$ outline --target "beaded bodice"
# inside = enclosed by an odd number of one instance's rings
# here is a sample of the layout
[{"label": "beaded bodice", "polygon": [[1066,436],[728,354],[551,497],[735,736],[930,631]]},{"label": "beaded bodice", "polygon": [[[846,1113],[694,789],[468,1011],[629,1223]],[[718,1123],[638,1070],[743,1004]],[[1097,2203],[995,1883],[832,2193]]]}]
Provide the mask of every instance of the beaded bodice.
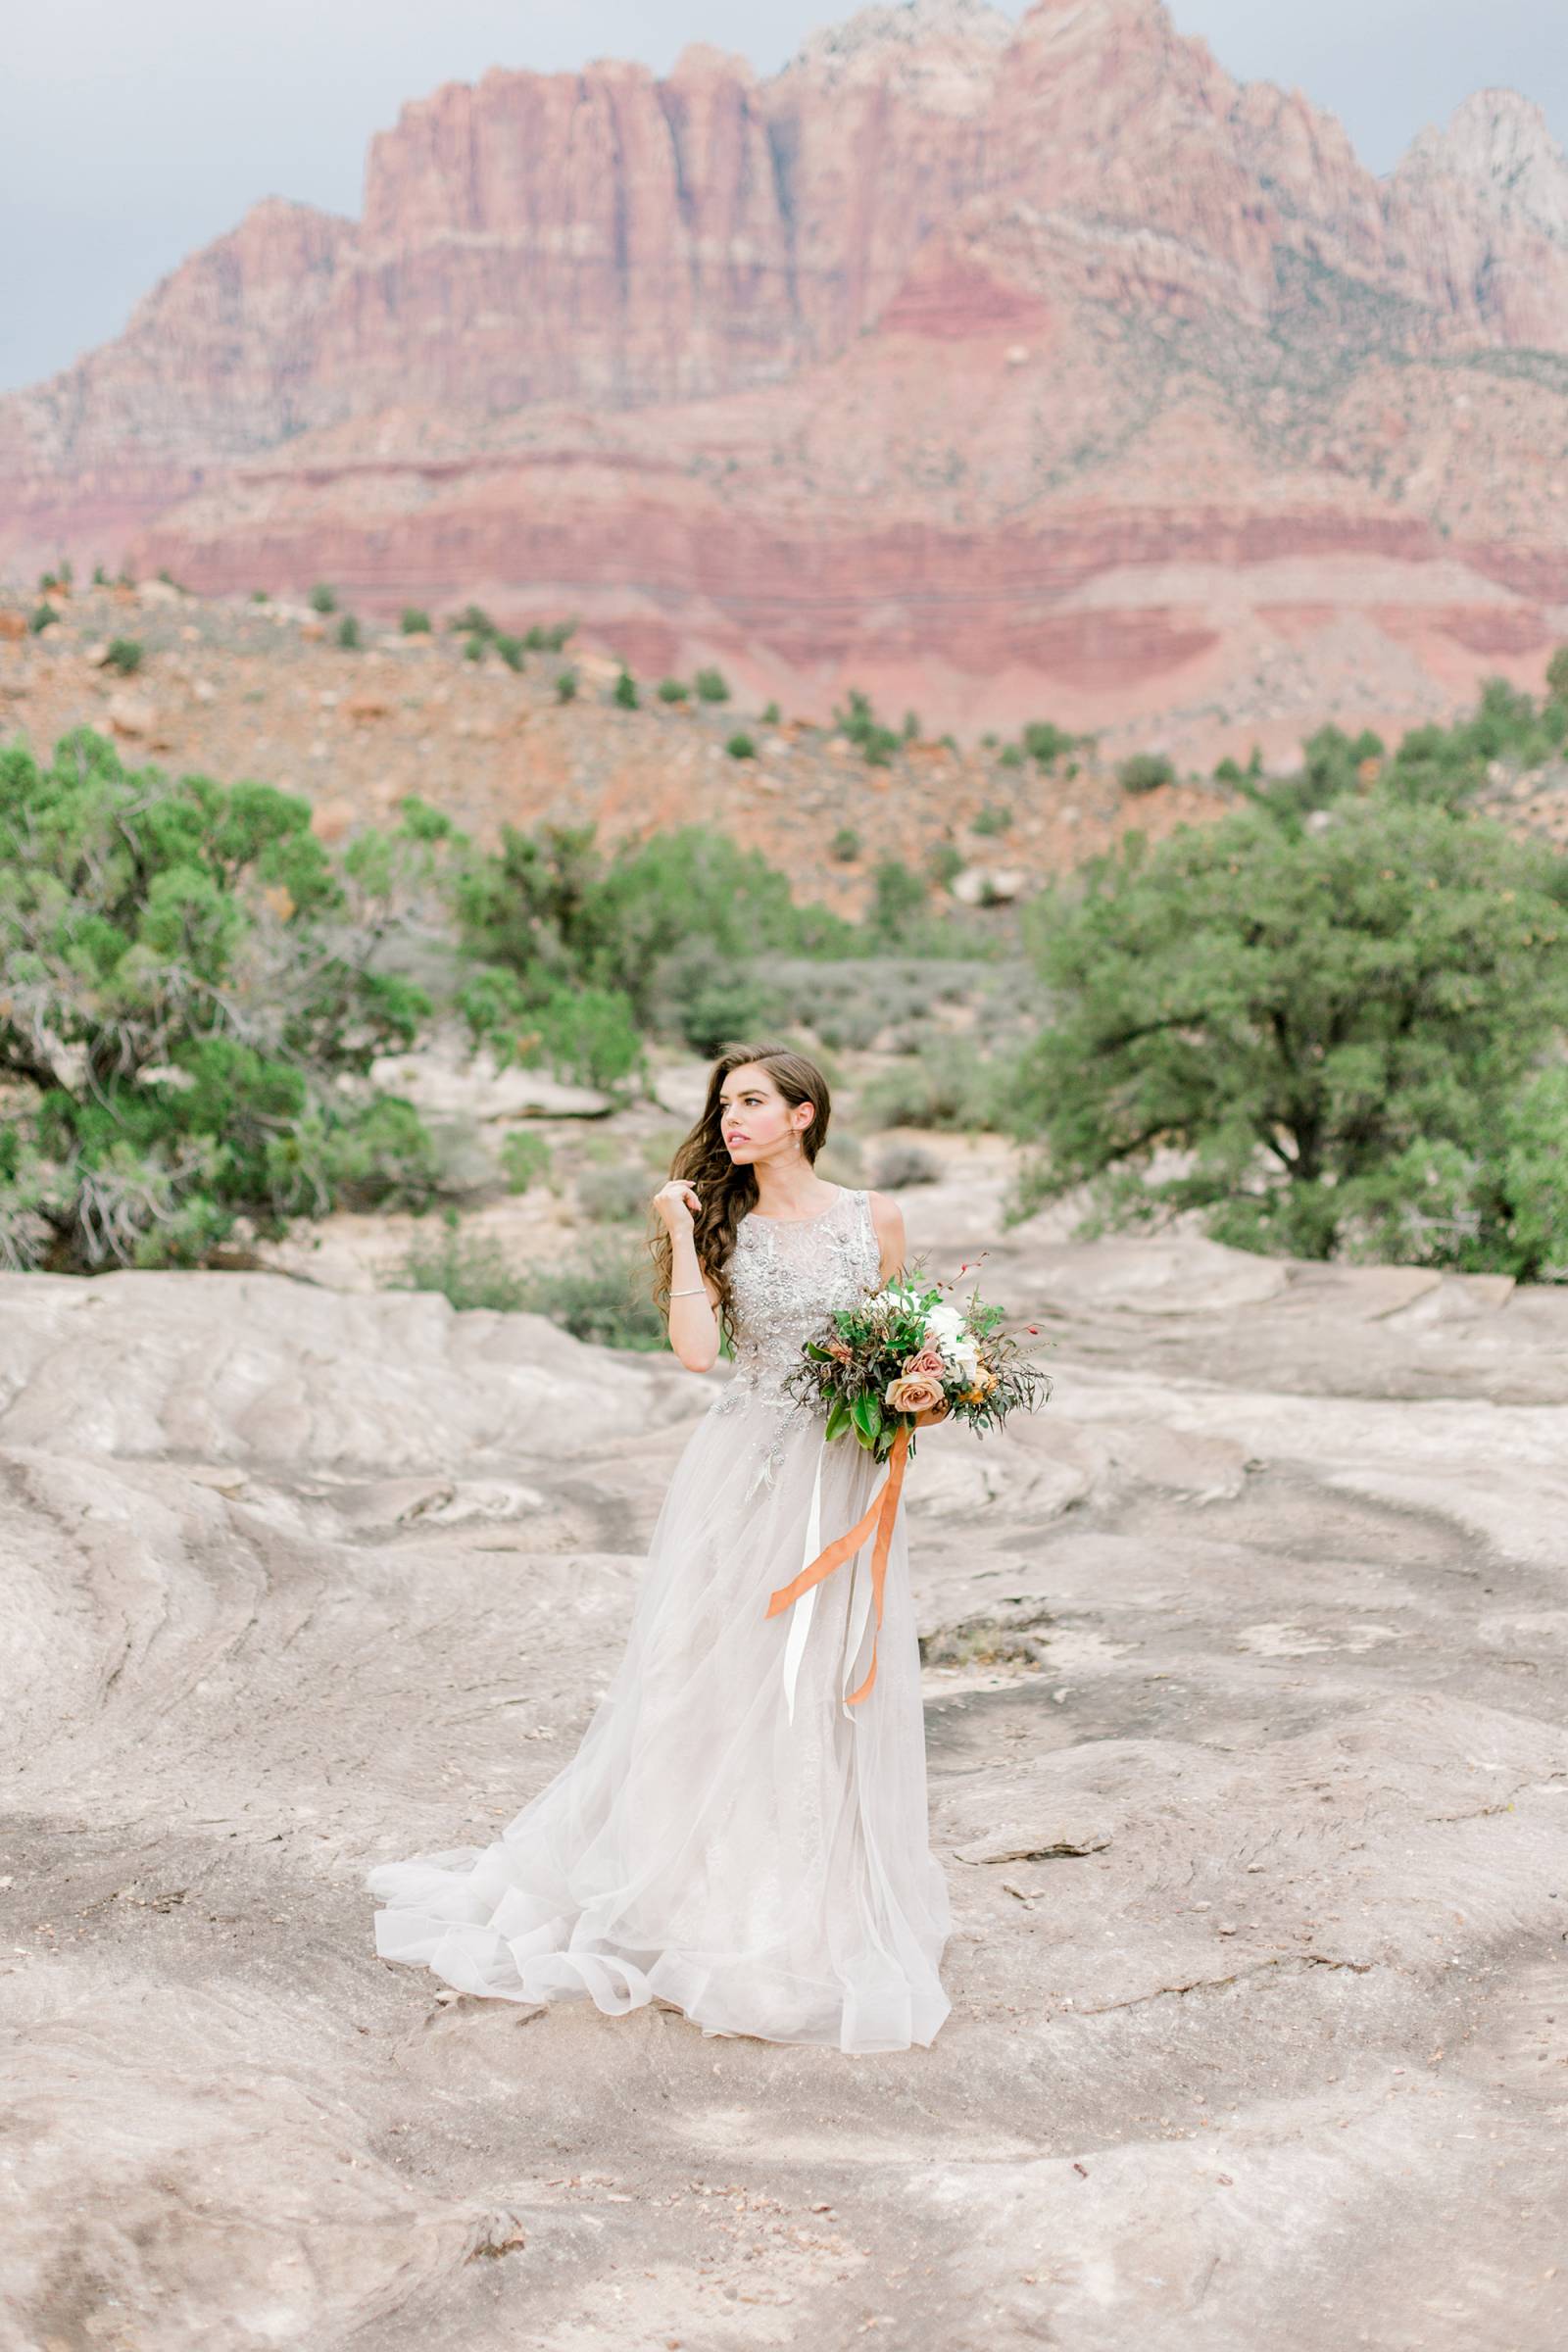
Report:
[{"label": "beaded bodice", "polygon": [[717,1409],[733,1409],[748,1401],[788,1404],[781,1383],[800,1361],[802,1347],[833,1310],[853,1304],[879,1276],[880,1250],[866,1191],[841,1188],[837,1199],[812,1218],[785,1221],[750,1214],[741,1221],[729,1266],[736,1369],[717,1402]]}]

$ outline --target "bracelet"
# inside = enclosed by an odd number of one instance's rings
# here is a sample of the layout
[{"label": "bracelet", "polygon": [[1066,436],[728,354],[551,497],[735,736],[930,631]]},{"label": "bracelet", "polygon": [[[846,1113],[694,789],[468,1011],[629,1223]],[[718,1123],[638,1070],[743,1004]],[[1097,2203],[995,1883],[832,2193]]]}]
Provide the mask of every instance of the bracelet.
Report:
[{"label": "bracelet", "polygon": [[706,1291],[706,1285],[701,1284],[684,1289],[672,1290],[669,1295],[671,1298],[684,1296],[697,1295]]}]

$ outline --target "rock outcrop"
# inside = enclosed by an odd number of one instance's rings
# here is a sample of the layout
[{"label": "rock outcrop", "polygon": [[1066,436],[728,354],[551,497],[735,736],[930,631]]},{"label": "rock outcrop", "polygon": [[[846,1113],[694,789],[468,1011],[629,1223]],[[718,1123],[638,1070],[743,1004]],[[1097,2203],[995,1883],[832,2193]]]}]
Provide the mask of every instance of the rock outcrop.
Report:
[{"label": "rock outcrop", "polygon": [[[925,1656],[933,1839],[953,1889],[952,2015],[931,2050],[870,2060],[700,2035],[676,2014],[512,2010],[375,1961],[363,1872],[376,1860],[492,1836],[569,1755],[619,1650],[651,1522],[708,1387],[665,1359],[612,1358],[528,1316],[453,1315],[436,1297],[339,1296],[273,1276],[0,1277],[0,1489],[7,1577],[0,1713],[7,1809],[0,1823],[0,2089],[12,2147],[0,2255],[6,2342],[500,2352],[517,2345],[886,2343],[970,2352],[1057,2341],[1083,2352],[1317,2352],[1328,2342],[1552,2347],[1568,2328],[1562,2230],[1568,2043],[1561,1962],[1568,1891],[1568,1614],[1561,1584],[1568,1428],[1568,1297],[1489,1278],[1264,1260],[1183,1237],[1072,1246],[1044,1219],[996,1240],[985,1288],[1042,1323],[1056,1393],[1043,1414],[992,1441],[930,1432],[910,1472],[911,1558]],[[994,1187],[965,1179],[910,1193],[911,1241],[954,1268],[995,1225]]]}]

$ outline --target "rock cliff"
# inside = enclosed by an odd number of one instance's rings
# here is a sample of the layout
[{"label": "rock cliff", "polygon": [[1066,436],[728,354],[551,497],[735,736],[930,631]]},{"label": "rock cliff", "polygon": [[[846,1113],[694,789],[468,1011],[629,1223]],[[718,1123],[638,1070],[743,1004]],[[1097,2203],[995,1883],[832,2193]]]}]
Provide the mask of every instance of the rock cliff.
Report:
[{"label": "rock cliff", "polygon": [[[691,48],[665,79],[613,61],[557,75],[499,70],[413,104],[371,147],[358,223],[272,200],[155,289],[119,340],[0,409],[0,562],[133,560],[208,589],[297,586],[329,574],[371,604],[477,593],[515,615],[571,605],[601,641],[638,661],[727,660],[750,684],[812,708],[852,677],[893,694],[919,677],[934,716],[977,722],[1046,689],[1076,695],[1080,718],[1250,702],[1281,648],[1345,612],[1343,571],[1371,551],[1396,567],[1367,644],[1375,703],[1416,710],[1418,682],[1457,697],[1501,656],[1527,677],[1568,620],[1568,169],[1538,109],[1509,92],[1480,92],[1380,183],[1358,162],[1341,126],[1298,94],[1237,82],[1152,0],[1043,0],[1016,25],[979,0],[865,9],[765,79],[721,51]],[[1227,622],[1207,611],[1215,570],[1233,575]],[[1287,595],[1258,565],[1296,564]]]}]

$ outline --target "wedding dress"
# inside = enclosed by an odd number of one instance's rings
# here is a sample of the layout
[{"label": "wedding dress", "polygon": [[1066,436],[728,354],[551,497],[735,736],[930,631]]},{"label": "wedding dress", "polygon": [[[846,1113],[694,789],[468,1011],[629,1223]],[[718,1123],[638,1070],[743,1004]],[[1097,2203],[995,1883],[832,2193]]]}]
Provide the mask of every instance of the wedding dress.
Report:
[{"label": "wedding dress", "polygon": [[463,1992],[528,2002],[586,1995],[612,2015],[662,1998],[707,2031],[871,2053],[930,2043],[950,2009],[938,1968],[951,1921],[946,1882],[929,1848],[924,1731],[902,1499],[894,1523],[873,1688],[851,1707],[873,1656],[865,1546],[807,1597],[769,1619],[768,1597],[870,1506],[887,1470],[849,1436],[823,1443],[824,1413],[782,1393],[805,1338],[878,1280],[879,1252],[867,1193],[845,1188],[810,1219],[743,1218],[730,1265],[737,1361],[681,1454],[657,1517],[623,1657],[573,1757],[493,1842],[375,1866],[364,1883],[387,1906],[375,1914],[375,1948],[385,1959],[424,1965]]}]

